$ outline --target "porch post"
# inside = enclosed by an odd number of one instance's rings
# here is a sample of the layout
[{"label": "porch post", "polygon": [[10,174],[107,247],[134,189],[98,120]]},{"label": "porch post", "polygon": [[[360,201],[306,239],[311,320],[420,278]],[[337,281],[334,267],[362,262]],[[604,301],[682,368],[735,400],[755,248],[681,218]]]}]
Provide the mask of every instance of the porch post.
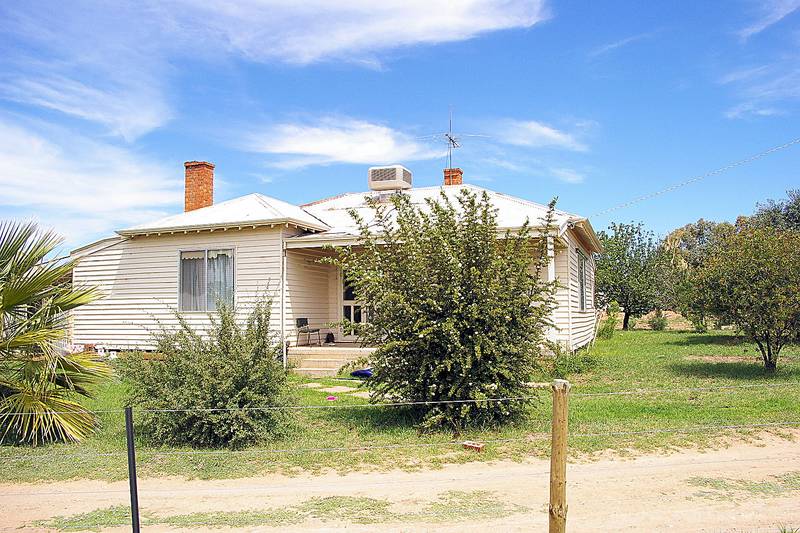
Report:
[{"label": "porch post", "polygon": [[547,258],[548,262],[547,269],[547,281],[551,282],[556,279],[555,265],[555,261],[554,238],[551,236],[547,236]]},{"label": "porch post", "polygon": [[[555,238],[551,235],[547,235],[546,240],[547,266],[547,281],[550,282],[556,281],[555,249]],[[558,337],[558,330],[554,320],[552,325],[548,330],[547,335],[552,341],[556,341]]]},{"label": "porch post", "polygon": [[285,317],[286,313],[285,304],[286,268],[286,244],[283,235],[283,231],[281,231],[281,246],[280,289],[280,318],[281,322],[280,327],[280,333],[282,356],[283,369],[288,368],[288,357],[286,339],[286,326]]}]

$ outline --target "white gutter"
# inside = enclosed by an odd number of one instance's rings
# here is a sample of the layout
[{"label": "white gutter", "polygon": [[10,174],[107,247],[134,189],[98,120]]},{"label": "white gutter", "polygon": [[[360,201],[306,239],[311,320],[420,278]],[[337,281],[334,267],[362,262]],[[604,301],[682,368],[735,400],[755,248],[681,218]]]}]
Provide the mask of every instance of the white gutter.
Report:
[{"label": "white gutter", "polygon": [[326,226],[312,224],[291,218],[266,219],[260,220],[216,223],[166,227],[140,228],[132,228],[115,231],[118,235],[125,236],[157,235],[166,234],[184,233],[221,230],[225,231],[233,229],[244,229],[262,227],[274,227],[288,224],[311,231],[326,231],[330,228]]}]

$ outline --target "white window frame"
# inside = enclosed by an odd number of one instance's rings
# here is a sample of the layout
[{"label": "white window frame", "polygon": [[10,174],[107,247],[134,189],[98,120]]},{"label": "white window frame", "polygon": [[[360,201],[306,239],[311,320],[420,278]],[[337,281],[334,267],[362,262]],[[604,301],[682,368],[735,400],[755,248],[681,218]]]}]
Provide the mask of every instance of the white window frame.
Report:
[{"label": "white window frame", "polygon": [[233,265],[233,274],[232,285],[233,301],[232,303],[235,307],[236,299],[236,274],[237,260],[236,262],[237,251],[235,246],[216,246],[205,248],[191,248],[179,249],[177,255],[177,289],[178,311],[181,313],[208,313],[208,294],[207,277],[205,287],[206,294],[203,300],[205,304],[205,309],[201,310],[183,310],[182,287],[182,278],[181,257],[183,253],[197,253],[202,252],[204,256],[206,277],[208,270],[208,253],[215,251],[230,251],[232,255]]},{"label": "white window frame", "polygon": [[587,308],[586,304],[587,282],[586,268],[588,259],[582,251],[577,250],[578,256],[578,279],[579,301],[579,310],[584,312]]},{"label": "white window frame", "polygon": [[[357,300],[344,300],[345,275],[341,267],[338,270],[338,313],[339,319],[342,323],[345,319],[344,312],[344,307],[347,306],[351,307],[351,320],[354,308],[357,306],[361,307],[361,314],[362,319],[360,323],[367,323],[368,321],[367,309],[362,303]],[[339,329],[339,333],[343,340],[350,341],[356,340],[358,336],[346,333],[341,326]]]}]

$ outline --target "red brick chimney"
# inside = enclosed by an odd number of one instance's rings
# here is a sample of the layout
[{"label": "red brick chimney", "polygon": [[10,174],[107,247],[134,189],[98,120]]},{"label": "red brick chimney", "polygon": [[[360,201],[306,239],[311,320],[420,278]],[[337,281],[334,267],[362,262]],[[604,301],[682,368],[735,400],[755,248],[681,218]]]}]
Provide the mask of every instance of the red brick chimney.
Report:
[{"label": "red brick chimney", "polygon": [[463,182],[463,170],[460,168],[448,168],[444,170],[444,185],[461,185]]},{"label": "red brick chimney", "polygon": [[215,165],[211,163],[203,161],[188,161],[184,163],[185,169],[185,212],[186,212],[213,205],[213,182]]}]

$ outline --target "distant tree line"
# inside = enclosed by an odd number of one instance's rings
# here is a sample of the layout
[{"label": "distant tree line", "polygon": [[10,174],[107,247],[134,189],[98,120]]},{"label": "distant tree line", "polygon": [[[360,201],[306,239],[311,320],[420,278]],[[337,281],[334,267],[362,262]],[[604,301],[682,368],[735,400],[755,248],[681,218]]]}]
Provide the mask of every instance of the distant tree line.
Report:
[{"label": "distant tree line", "polygon": [[739,217],[734,223],[699,220],[676,229],[660,240],[641,224],[613,224],[599,235],[605,250],[597,259],[596,283],[601,306],[617,302],[624,313],[623,328],[628,330],[631,318],[653,311],[672,310],[679,312],[692,322],[697,331],[704,332],[711,325],[732,325],[748,336],[758,345],[766,369],[775,370],[781,348],[800,337],[800,190],[790,190],[786,199],[758,203],[754,215]]}]

